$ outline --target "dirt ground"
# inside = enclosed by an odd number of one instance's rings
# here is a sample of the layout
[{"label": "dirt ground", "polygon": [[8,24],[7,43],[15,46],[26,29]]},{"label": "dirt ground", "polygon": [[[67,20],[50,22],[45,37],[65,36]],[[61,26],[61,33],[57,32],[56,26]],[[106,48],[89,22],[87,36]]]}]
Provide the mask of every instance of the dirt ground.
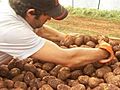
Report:
[{"label": "dirt ground", "polygon": [[59,30],[63,30],[63,32],[67,33],[71,32],[69,33],[75,33],[88,34],[92,35],[101,34],[106,36],[119,37],[120,37],[120,22],[108,20],[96,19],[87,18],[72,16],[68,16],[67,18],[61,21],[52,20],[48,21],[48,24],[54,27]]}]

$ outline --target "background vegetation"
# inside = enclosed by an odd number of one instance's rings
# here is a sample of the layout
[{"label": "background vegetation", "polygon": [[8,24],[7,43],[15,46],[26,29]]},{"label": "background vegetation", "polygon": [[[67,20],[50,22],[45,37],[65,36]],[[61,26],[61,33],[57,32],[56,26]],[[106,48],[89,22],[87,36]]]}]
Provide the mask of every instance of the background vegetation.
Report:
[{"label": "background vegetation", "polygon": [[60,31],[66,33],[77,33],[91,35],[97,35],[101,34],[106,36],[119,37],[120,37],[120,29],[119,31],[120,27],[120,11],[114,11],[116,10],[109,11],[105,10],[91,9],[81,8],[77,8],[67,7],[67,8],[69,12],[69,13],[68,17],[63,20],[60,21],[54,20],[53,19],[47,22],[47,24]]},{"label": "background vegetation", "polygon": [[116,21],[120,21],[120,11],[114,10],[109,11],[105,10],[92,9],[82,8],[75,8],[69,7],[67,8],[71,15],[75,16],[86,17],[97,19],[104,19]]}]

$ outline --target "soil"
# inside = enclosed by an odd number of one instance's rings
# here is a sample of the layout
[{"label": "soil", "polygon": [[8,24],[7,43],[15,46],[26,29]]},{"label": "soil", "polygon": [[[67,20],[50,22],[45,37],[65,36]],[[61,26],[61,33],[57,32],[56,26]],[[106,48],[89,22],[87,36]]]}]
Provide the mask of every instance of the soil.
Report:
[{"label": "soil", "polygon": [[67,32],[74,33],[89,34],[91,35],[92,34],[94,35],[99,34],[107,36],[118,37],[120,37],[120,22],[109,20],[98,19],[86,18],[74,16],[69,16],[63,20],[59,21],[55,20],[52,20],[48,21],[48,25],[49,24],[57,29],[62,30],[64,31],[62,32],[69,33]]}]

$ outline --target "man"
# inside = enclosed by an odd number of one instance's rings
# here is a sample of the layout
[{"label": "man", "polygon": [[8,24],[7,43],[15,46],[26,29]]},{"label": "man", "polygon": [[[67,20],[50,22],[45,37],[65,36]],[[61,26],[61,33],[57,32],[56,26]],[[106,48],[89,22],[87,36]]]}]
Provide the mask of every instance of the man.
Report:
[{"label": "man", "polygon": [[[52,42],[50,41],[59,41],[63,40],[66,36],[66,35],[51,28],[47,26],[44,26],[44,23],[52,18],[57,20],[61,20],[65,18],[67,16],[68,12],[64,7],[59,4],[58,0],[9,0],[10,6],[9,6],[5,9],[1,8],[0,13],[0,58],[1,64],[6,63],[13,58],[17,58],[20,60],[22,60],[28,57],[30,57],[38,59],[42,61],[52,62],[53,63],[60,64],[71,67],[76,67],[84,65],[101,60],[102,63],[105,63],[113,59],[114,55],[112,49],[110,45],[106,43],[102,43],[100,47],[100,48],[77,48],[67,49],[63,49],[58,46]],[[104,49],[99,49],[102,48]]]}]

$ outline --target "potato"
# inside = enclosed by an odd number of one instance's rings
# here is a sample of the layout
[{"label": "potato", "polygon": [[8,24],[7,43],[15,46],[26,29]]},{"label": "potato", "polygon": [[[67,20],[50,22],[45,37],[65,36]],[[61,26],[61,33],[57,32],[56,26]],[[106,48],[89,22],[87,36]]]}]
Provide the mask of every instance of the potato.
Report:
[{"label": "potato", "polygon": [[107,73],[112,71],[110,67],[108,66],[104,66],[96,70],[96,73],[97,77],[101,78]]},{"label": "potato", "polygon": [[84,37],[85,36],[81,35],[75,39],[75,45],[80,46],[84,43]]},{"label": "potato", "polygon": [[112,69],[114,70],[116,68],[120,67],[120,62],[116,62],[115,64],[111,65]]},{"label": "potato", "polygon": [[0,65],[0,76],[4,77],[8,77],[9,72],[8,65]]},{"label": "potato", "polygon": [[115,54],[115,55],[118,59],[120,62],[120,51],[117,51]]},{"label": "potato", "polygon": [[84,35],[84,44],[85,44],[89,41],[91,40],[91,36],[87,35]]},{"label": "potato", "polygon": [[56,79],[56,77],[54,76],[45,76],[41,79],[46,82],[50,79]]},{"label": "potato", "polygon": [[91,90],[91,89],[88,85],[86,90]]},{"label": "potato", "polygon": [[49,79],[47,83],[52,87],[52,88],[57,89],[57,87],[59,84],[63,84],[65,83],[61,80],[56,78],[57,79]]},{"label": "potato", "polygon": [[78,84],[78,85],[71,87],[71,89],[69,90],[86,90],[85,86],[82,84]]},{"label": "potato", "polygon": [[10,60],[10,62],[8,64],[8,68],[9,70],[16,67],[15,61],[16,62],[18,60],[15,59],[14,59]]},{"label": "potato", "polygon": [[14,85],[14,88],[21,88],[25,90],[27,89],[27,87],[26,83],[18,81],[16,81]]},{"label": "potato", "polygon": [[35,79],[35,77],[33,73],[28,71],[28,72],[25,73],[24,77],[24,81],[28,86],[29,82],[33,79]]},{"label": "potato", "polygon": [[50,72],[51,75],[56,76],[57,76],[59,71],[62,67],[62,65],[56,65]]},{"label": "potato", "polygon": [[38,89],[41,90],[54,90],[50,85],[46,84],[44,85],[40,88]]},{"label": "potato", "polygon": [[10,89],[14,87],[14,82],[11,80],[6,79],[5,81],[4,79],[4,83],[7,88]]},{"label": "potato", "polygon": [[41,69],[37,69],[36,76],[36,77],[41,78],[43,78],[45,76],[49,76],[50,74],[46,71]]},{"label": "potato", "polygon": [[24,79],[24,74],[20,74],[18,75],[11,79],[14,81],[23,81]]},{"label": "potato", "polygon": [[66,67],[62,67],[59,71],[57,77],[62,80],[66,80],[70,75],[70,68]]},{"label": "potato", "polygon": [[13,88],[9,90],[25,90],[23,88],[17,87],[19,88]]},{"label": "potato", "polygon": [[67,85],[63,84],[59,84],[57,87],[57,90],[70,90],[70,87]]},{"label": "potato", "polygon": [[113,76],[114,78],[114,76],[113,72],[109,72],[104,75],[104,80],[106,80],[106,81],[111,79]]},{"label": "potato", "polygon": [[32,87],[36,87],[38,90],[38,87],[41,87],[39,85],[41,81],[41,78],[36,78],[32,79],[29,83],[29,86]]},{"label": "potato", "polygon": [[86,45],[91,47],[92,48],[93,48],[97,45],[93,42],[91,41],[88,41],[86,44]]},{"label": "potato", "polygon": [[27,57],[29,58],[24,59],[24,62],[29,64],[33,64],[34,62],[33,58]]},{"label": "potato", "polygon": [[0,81],[0,88],[5,88],[6,86],[4,82],[5,81]]},{"label": "potato", "polygon": [[114,52],[119,51],[120,51],[120,45],[115,45],[114,47],[113,45],[113,50]]},{"label": "potato", "polygon": [[109,40],[109,44],[112,46],[118,45],[118,43],[112,40]]},{"label": "potato", "polygon": [[37,83],[38,88],[41,88],[44,84],[48,84],[44,81],[39,81],[41,82]]},{"label": "potato", "polygon": [[26,90],[37,90],[37,88],[35,87],[28,87],[28,89]]},{"label": "potato", "polygon": [[70,73],[70,78],[75,80],[76,79],[81,75],[83,74],[81,70],[75,70]]},{"label": "potato", "polygon": [[94,72],[89,76],[93,77],[97,77],[95,72]]},{"label": "potato", "polygon": [[79,75],[78,80],[80,84],[88,85],[89,76],[85,75],[84,76],[80,76]]},{"label": "potato", "polygon": [[115,85],[119,87],[120,87],[120,75],[114,75],[114,74],[110,72],[104,75],[104,79],[107,83]]},{"label": "potato", "polygon": [[112,84],[102,83],[100,85],[92,89],[93,90],[119,90],[119,87],[116,86]]},{"label": "potato", "polygon": [[120,75],[120,67],[118,67],[114,69],[113,72],[115,75]]},{"label": "potato", "polygon": [[96,69],[94,68],[93,64],[88,64],[88,66],[87,64],[83,70],[84,74],[88,75],[92,75],[93,71],[94,73]]},{"label": "potato", "polygon": [[4,88],[0,88],[0,90],[8,90],[10,89]]},{"label": "potato", "polygon": [[2,79],[4,78],[0,77],[0,81],[4,80]]},{"label": "potato", "polygon": [[96,69],[99,68],[100,68],[105,65],[98,62],[94,62],[93,65]]},{"label": "potato", "polygon": [[37,62],[33,64],[35,65],[34,66],[37,68],[42,68],[42,64],[38,62]]},{"label": "potato", "polygon": [[113,84],[119,87],[120,87],[120,75],[118,75],[113,77],[108,81],[106,82],[112,84]]},{"label": "potato", "polygon": [[98,37],[96,36],[91,36],[91,41],[95,43],[96,44],[98,44]]},{"label": "potato", "polygon": [[37,68],[32,64],[28,64],[27,62],[24,66],[24,70],[26,71],[30,71],[35,74],[37,72]]},{"label": "potato", "polygon": [[78,84],[80,84],[78,80],[67,80],[67,82],[70,87],[74,86]]},{"label": "potato", "polygon": [[23,60],[18,60],[15,62],[15,66],[21,70],[24,70],[24,65],[27,63]]},{"label": "potato", "polygon": [[53,69],[55,65],[56,64],[50,63],[44,63],[42,67],[43,70],[49,71]]},{"label": "potato", "polygon": [[117,90],[119,90],[120,88],[112,84],[108,84],[107,87],[108,85],[108,89]]},{"label": "potato", "polygon": [[21,72],[22,71],[18,68],[12,68],[9,72],[10,77],[12,78],[20,74]]},{"label": "potato", "polygon": [[93,88],[99,85],[99,84],[104,82],[104,80],[103,79],[99,79],[94,77],[91,77],[90,79],[89,77],[88,84],[91,88]]}]

